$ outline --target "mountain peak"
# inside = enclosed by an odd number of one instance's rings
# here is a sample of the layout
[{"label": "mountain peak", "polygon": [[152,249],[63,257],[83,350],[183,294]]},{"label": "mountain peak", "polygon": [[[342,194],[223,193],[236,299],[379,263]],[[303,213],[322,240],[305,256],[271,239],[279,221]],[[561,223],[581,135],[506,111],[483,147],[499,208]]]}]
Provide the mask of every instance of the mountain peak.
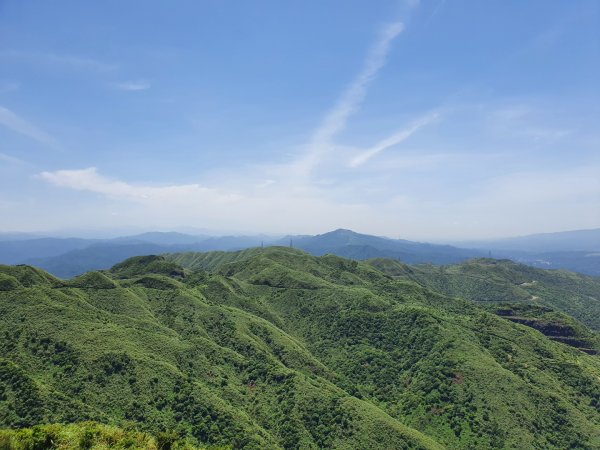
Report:
[{"label": "mountain peak", "polygon": [[355,235],[359,234],[353,231],[353,230],[341,228],[339,228],[332,231],[324,233],[321,235],[331,235],[335,234],[340,235]]},{"label": "mountain peak", "polygon": [[110,270],[111,273],[119,278],[124,278],[151,273],[165,275],[173,277],[184,277],[184,271],[182,267],[168,260],[164,256],[151,255],[146,256],[137,256],[129,258],[122,262],[114,266]]}]

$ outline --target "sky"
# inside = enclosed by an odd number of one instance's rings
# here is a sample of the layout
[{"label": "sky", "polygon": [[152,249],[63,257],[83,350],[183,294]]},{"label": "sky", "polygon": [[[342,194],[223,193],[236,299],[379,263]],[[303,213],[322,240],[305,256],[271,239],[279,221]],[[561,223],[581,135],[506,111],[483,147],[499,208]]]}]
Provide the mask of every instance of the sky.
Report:
[{"label": "sky", "polygon": [[0,231],[38,232],[96,230],[211,230],[215,232],[313,234],[343,227],[366,233],[429,241],[466,240],[600,227],[600,2],[596,0],[489,0],[368,0],[134,1],[0,0]]}]

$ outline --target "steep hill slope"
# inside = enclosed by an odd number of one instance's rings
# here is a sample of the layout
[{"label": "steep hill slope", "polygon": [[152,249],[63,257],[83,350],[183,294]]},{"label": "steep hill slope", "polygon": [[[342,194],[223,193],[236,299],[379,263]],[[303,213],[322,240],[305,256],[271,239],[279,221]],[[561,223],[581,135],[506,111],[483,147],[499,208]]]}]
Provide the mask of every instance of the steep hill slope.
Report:
[{"label": "steep hill slope", "polygon": [[29,426],[37,423],[91,420],[119,424],[132,420],[140,428],[155,432],[170,430],[199,444],[221,444],[244,448],[541,448],[598,448],[600,444],[600,363],[598,358],[551,340],[535,330],[487,312],[469,302],[440,295],[411,281],[394,279],[367,264],[332,256],[314,257],[290,248],[269,248],[200,258],[212,272],[186,271],[162,257],[135,258],[105,273],[93,272],[65,282],[33,268],[0,266],[0,299],[0,420],[4,426]]}]

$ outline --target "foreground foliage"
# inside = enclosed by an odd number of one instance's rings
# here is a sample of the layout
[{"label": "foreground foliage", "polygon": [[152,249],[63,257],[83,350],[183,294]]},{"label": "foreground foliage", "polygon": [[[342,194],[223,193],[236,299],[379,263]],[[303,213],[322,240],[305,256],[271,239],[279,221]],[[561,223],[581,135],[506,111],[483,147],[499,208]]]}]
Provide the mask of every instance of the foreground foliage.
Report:
[{"label": "foreground foliage", "polygon": [[[160,433],[154,436],[131,429],[126,430],[116,427],[90,422],[67,424],[38,425],[30,428],[15,430],[0,430],[0,450],[32,450],[61,449],[68,450],[72,449],[93,450],[116,449],[147,450],[202,450],[198,447],[193,446],[173,433]],[[227,450],[223,446],[221,450]]]}]

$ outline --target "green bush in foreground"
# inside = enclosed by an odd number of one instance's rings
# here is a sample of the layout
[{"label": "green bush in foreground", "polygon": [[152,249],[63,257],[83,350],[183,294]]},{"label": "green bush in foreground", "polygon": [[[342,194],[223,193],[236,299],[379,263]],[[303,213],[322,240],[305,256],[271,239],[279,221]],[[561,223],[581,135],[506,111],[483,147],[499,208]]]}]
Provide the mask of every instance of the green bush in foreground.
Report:
[{"label": "green bush in foreground", "polygon": [[[14,430],[0,430],[0,450],[21,450],[72,449],[91,450],[114,449],[147,450],[201,450],[201,448],[193,446],[174,433],[170,432],[159,433],[155,436],[132,429],[124,429],[92,422],[85,422],[65,425],[61,424],[39,425],[29,428]],[[219,447],[219,450],[224,450],[228,447]],[[217,446],[211,449],[217,450]]]}]

